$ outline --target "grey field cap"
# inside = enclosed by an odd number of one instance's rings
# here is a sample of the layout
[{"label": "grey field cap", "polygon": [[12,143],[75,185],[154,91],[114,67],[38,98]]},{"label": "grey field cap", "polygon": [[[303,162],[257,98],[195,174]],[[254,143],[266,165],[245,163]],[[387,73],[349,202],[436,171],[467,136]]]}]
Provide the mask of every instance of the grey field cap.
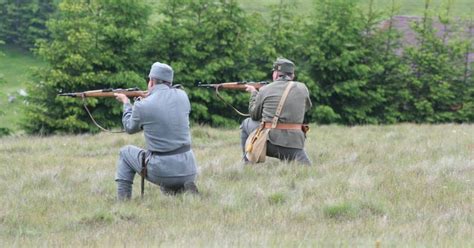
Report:
[{"label": "grey field cap", "polygon": [[171,83],[173,82],[173,75],[174,73],[172,68],[168,65],[163,63],[157,62],[155,62],[151,67],[149,75],[149,78],[153,78],[158,79]]},{"label": "grey field cap", "polygon": [[295,69],[295,64],[291,61],[285,58],[277,58],[273,65],[273,71],[277,70],[285,73],[294,73]]}]

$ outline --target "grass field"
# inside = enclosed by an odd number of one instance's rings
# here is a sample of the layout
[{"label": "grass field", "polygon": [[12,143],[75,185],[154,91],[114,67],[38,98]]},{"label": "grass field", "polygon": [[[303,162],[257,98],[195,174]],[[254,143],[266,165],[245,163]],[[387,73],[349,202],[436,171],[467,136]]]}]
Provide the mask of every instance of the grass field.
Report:
[{"label": "grass field", "polygon": [[[474,247],[474,125],[422,125],[402,124],[390,126],[313,126],[307,141],[307,151],[314,164],[311,168],[270,159],[264,165],[244,166],[240,161],[238,130],[213,129],[195,126],[193,130],[193,149],[198,160],[200,172],[197,184],[201,191],[201,196],[183,195],[175,197],[162,195],[158,187],[147,183],[145,199],[139,199],[139,177],[135,180],[133,201],[124,203],[115,202],[115,165],[120,147],[129,144],[143,146],[142,134],[132,135],[103,133],[95,135],[38,137],[17,135],[0,138],[0,247],[79,246],[113,247],[120,246],[191,246],[220,247],[233,246],[334,247],[372,247],[379,243],[383,247],[415,246],[430,247]],[[42,61],[12,47],[1,50],[7,55],[0,58],[0,73],[4,74],[7,84],[0,85],[0,107],[7,115],[0,115],[0,127],[8,127],[17,132],[20,102],[8,103],[7,96],[25,87],[31,66],[43,66]],[[420,15],[424,1],[400,0],[401,14]],[[473,0],[456,0],[454,10],[457,16],[473,13]],[[251,1],[239,0],[244,7],[252,11],[265,11],[265,4],[280,2],[276,0]],[[298,8],[305,10],[311,7],[311,0],[301,0]],[[389,1],[377,0],[379,6]]]},{"label": "grass field", "polygon": [[383,247],[474,247],[474,241],[474,180],[474,125],[421,125],[404,124],[391,126],[313,126],[307,141],[307,151],[314,164],[311,168],[272,160],[255,166],[244,166],[240,161],[238,130],[223,130],[200,127],[193,127],[193,148],[199,164],[200,172],[197,183],[201,191],[201,196],[183,195],[175,197],[162,195],[158,187],[147,183],[144,200],[139,198],[139,177],[135,179],[133,200],[126,203],[116,203],[115,198],[115,165],[120,147],[127,144],[144,145],[141,134],[134,135],[101,133],[97,135],[39,137],[13,136],[0,138],[0,192],[0,247],[59,246],[125,247],[150,246],[187,246],[224,247],[229,246],[328,247],[373,247],[378,243]]},{"label": "grass field", "polygon": [[[4,56],[0,56],[0,74],[2,74],[5,82],[0,84],[0,111],[4,111],[4,115],[0,114],[0,127],[7,128],[16,131],[19,129],[18,124],[21,114],[20,106],[23,102],[19,99],[19,95],[18,91],[21,89],[25,89],[28,80],[31,80],[31,73],[34,68],[44,66],[44,63],[30,53],[16,48],[12,46],[0,46],[0,52],[4,53]],[[16,100],[10,103],[8,100],[9,95],[16,97]]]}]

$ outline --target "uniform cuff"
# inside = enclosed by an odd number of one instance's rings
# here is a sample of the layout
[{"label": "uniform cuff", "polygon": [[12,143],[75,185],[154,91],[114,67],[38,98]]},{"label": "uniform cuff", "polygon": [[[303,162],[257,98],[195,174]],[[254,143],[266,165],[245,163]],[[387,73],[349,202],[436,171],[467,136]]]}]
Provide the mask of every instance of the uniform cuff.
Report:
[{"label": "uniform cuff", "polygon": [[128,103],[124,103],[123,106],[123,111],[126,112],[131,111],[132,109],[132,105],[129,101]]}]

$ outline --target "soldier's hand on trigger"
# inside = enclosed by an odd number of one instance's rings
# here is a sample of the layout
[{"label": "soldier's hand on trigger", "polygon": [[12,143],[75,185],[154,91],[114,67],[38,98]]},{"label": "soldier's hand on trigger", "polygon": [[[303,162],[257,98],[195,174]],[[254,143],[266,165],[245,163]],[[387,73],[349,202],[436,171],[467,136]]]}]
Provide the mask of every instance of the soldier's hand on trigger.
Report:
[{"label": "soldier's hand on trigger", "polygon": [[146,93],[142,94],[139,96],[134,98],[134,101],[140,101],[145,98],[149,96],[151,92],[152,91],[147,91]]},{"label": "soldier's hand on trigger", "polygon": [[120,102],[125,103],[123,104],[128,103],[130,102],[130,101],[128,97],[124,94],[118,93],[114,93],[115,98]]},{"label": "soldier's hand on trigger", "polygon": [[251,93],[257,91],[255,87],[251,85],[245,85],[246,87],[245,91],[246,89],[246,91]]},{"label": "soldier's hand on trigger", "polygon": [[149,96],[150,95],[150,91],[147,91],[146,93],[139,95],[141,96],[135,97],[133,99],[134,102],[140,101],[145,98]]}]

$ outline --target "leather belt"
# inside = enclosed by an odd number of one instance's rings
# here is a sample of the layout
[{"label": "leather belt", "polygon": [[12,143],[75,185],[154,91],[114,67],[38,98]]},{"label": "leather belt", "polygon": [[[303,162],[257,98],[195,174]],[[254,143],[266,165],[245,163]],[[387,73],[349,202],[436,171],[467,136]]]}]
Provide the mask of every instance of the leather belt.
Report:
[{"label": "leather belt", "polygon": [[189,145],[185,145],[177,149],[170,151],[164,152],[154,151],[150,151],[153,155],[166,156],[178,154],[186,152],[191,150],[191,146]]},{"label": "leather belt", "polygon": [[[279,129],[296,130],[302,130],[303,126],[303,124],[285,123],[278,123],[275,129]],[[270,128],[272,127],[272,123],[270,122],[265,122],[264,124],[264,128]]]}]

